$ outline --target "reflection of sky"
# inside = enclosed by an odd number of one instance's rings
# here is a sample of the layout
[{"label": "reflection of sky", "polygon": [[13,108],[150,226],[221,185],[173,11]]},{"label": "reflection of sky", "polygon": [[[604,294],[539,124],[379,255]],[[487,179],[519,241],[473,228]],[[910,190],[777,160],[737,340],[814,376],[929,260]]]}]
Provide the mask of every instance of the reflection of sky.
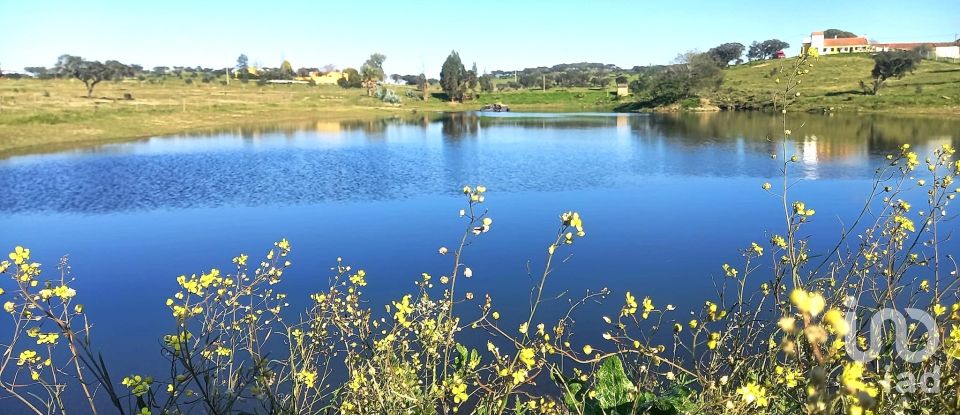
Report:
[{"label": "reflection of sky", "polygon": [[[325,281],[334,257],[368,270],[370,304],[383,304],[407,292],[420,272],[443,273],[450,259],[436,255],[438,246],[454,244],[460,226],[456,213],[462,203],[456,191],[465,184],[484,183],[490,190],[486,206],[495,220],[492,232],[472,246],[465,259],[476,275],[462,289],[491,294],[507,325],[525,308],[531,284],[525,270],[539,267],[559,212],[578,209],[585,217],[587,237],[574,245],[575,257],[551,275],[550,294],[580,295],[588,289],[612,288],[614,299],[588,309],[590,313],[616,314],[624,290],[687,310],[701,306],[720,274],[719,264],[738,260],[737,248],[764,241],[783,224],[777,200],[759,188],[779,175],[781,142],[765,139],[781,129],[769,119],[746,114],[697,116],[621,115],[529,116],[515,113],[508,116],[478,116],[474,114],[345,123],[228,131],[197,137],[166,137],[47,155],[17,157],[0,161],[0,250],[23,243],[51,273],[59,255],[69,254],[80,294],[98,328],[97,335],[120,373],[145,373],[142,350],[157,348],[157,338],[172,330],[171,325],[147,325],[142,322],[170,321],[163,302],[175,288],[174,276],[216,267],[230,269],[229,259],[243,251],[255,258],[276,239],[287,238],[294,244],[293,266],[282,284],[296,310]],[[787,146],[787,154],[797,154],[799,171],[791,198],[805,201],[818,212],[806,229],[816,251],[834,242],[840,225],[860,211],[875,167],[902,141],[914,142],[919,151],[957,138],[950,124],[906,136],[884,125],[840,120],[843,129],[811,119]],[[578,326],[580,338],[594,339],[600,326]],[[137,327],[141,336],[120,335],[119,327]],[[543,309],[551,317],[562,307],[555,301]],[[856,134],[882,130],[890,140]]]},{"label": "reflection of sky", "polygon": [[[698,118],[629,114],[461,114],[414,120],[382,120],[348,123],[310,123],[286,129],[238,130],[199,136],[164,137],[45,155],[15,157],[0,162],[0,186],[17,197],[0,198],[0,212],[55,211],[89,213],[144,209],[317,203],[326,201],[395,198],[411,194],[442,194],[460,184],[481,180],[504,191],[540,191],[622,187],[653,176],[707,177],[770,177],[776,175],[779,164],[770,162],[770,153],[781,154],[780,143],[763,138],[763,120],[738,123],[714,115]],[[870,140],[818,133],[813,126],[786,143],[788,156],[796,154],[802,162],[793,170],[806,180],[871,177],[874,161],[890,150]],[[911,137],[918,150],[927,151],[953,139],[954,131],[941,131],[930,137]],[[384,191],[382,183],[397,183]],[[867,130],[858,124],[853,131]]]}]

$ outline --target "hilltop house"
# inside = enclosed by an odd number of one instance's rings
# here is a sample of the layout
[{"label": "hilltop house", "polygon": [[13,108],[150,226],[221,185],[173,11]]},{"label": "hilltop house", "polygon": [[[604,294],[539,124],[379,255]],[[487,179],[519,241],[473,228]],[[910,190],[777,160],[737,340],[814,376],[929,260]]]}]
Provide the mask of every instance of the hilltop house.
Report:
[{"label": "hilltop house", "polygon": [[825,38],[824,32],[812,32],[810,37],[803,39],[803,51],[814,48],[822,55],[850,53],[864,53],[897,50],[913,50],[921,46],[927,46],[930,51],[931,58],[947,58],[960,59],[960,42],[921,42],[899,43],[880,43],[872,42],[864,36],[848,38]]},{"label": "hilltop house", "polygon": [[804,51],[814,47],[821,55],[844,53],[855,53],[872,51],[869,40],[863,36],[851,38],[824,38],[824,32],[821,31],[817,32],[813,32],[809,38],[804,39],[803,44]]}]

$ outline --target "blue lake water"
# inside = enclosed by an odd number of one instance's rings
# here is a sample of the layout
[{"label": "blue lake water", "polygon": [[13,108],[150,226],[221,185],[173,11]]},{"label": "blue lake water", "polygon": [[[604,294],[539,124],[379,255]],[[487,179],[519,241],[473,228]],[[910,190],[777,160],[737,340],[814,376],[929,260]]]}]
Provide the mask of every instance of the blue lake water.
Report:
[{"label": "blue lake water", "polygon": [[[163,302],[176,291],[175,277],[214,268],[231,269],[230,259],[243,251],[257,259],[282,237],[292,241],[292,265],[280,286],[295,306],[307,304],[309,293],[322,288],[337,257],[368,272],[367,299],[376,307],[411,291],[421,272],[439,275],[449,270],[451,258],[438,255],[439,246],[453,247],[463,227],[457,213],[465,205],[459,188],[482,183],[489,189],[485,205],[494,221],[492,230],[469,248],[464,260],[475,274],[461,289],[491,295],[508,323],[527,310],[531,285],[526,268],[540,269],[562,212],[577,209],[584,218],[587,236],[573,246],[574,255],[551,276],[547,294],[567,296],[544,306],[545,320],[589,289],[611,288],[612,299],[586,308],[579,317],[588,321],[619,310],[625,290],[686,310],[700,306],[722,276],[721,264],[738,262],[738,250],[783,229],[780,202],[759,188],[764,181],[778,182],[780,163],[769,156],[780,151],[780,121],[764,114],[645,115],[641,114],[456,114],[418,115],[358,122],[322,122],[216,131],[205,134],[156,138],[55,153],[19,156],[0,160],[0,250],[26,245],[51,274],[61,256],[68,255],[79,297],[94,324],[94,337],[119,373],[146,372],[160,363],[158,339],[174,330],[174,322]],[[793,194],[818,211],[807,230],[814,238],[813,247],[825,247],[836,240],[842,222],[852,220],[864,202],[875,170],[902,143],[911,143],[922,155],[945,143],[960,144],[960,120],[853,116],[791,115],[792,137],[786,145],[800,160],[792,174]],[[585,341],[600,335],[588,324],[578,330]]]}]

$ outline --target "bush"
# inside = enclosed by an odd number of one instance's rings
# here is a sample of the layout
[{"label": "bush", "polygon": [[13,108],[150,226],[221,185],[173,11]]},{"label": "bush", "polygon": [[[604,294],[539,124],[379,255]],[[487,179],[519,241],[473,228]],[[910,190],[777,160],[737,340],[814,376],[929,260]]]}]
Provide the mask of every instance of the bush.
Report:
[{"label": "bush", "polygon": [[382,86],[378,86],[374,94],[375,97],[383,102],[391,104],[400,104],[402,99],[398,96],[391,90]]}]

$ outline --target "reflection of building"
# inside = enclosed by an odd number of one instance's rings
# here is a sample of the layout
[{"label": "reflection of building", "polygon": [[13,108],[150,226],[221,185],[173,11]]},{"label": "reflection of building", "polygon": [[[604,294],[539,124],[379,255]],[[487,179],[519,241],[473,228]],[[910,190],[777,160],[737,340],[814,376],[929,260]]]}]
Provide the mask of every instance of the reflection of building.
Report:
[{"label": "reflection of building", "polygon": [[838,138],[831,139],[814,134],[810,134],[803,137],[803,141],[800,144],[802,151],[802,159],[805,164],[814,165],[821,163],[843,164],[850,165],[858,165],[868,163],[869,157],[869,144],[867,141],[855,140],[845,140]]},{"label": "reflection of building", "polygon": [[329,133],[333,133],[340,132],[341,128],[341,122],[327,121],[317,121],[313,129],[317,132]]}]

